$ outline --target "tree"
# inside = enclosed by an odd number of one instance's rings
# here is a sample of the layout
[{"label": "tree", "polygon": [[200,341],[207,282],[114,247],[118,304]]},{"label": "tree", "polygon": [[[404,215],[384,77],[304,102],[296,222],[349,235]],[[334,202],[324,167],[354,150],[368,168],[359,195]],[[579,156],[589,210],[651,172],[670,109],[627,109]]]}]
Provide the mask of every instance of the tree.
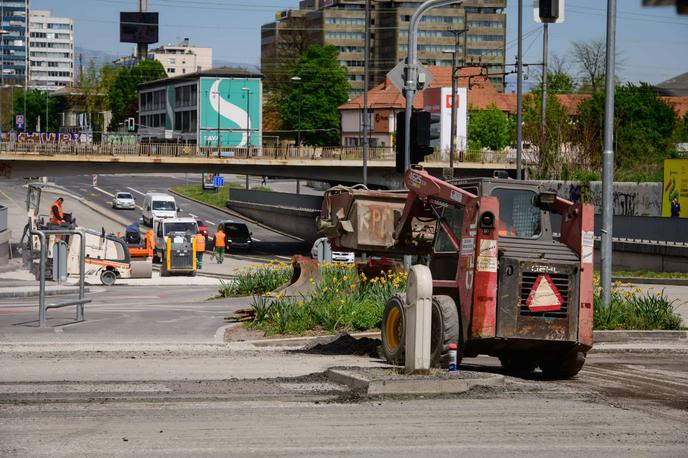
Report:
[{"label": "tree", "polygon": [[135,117],[138,109],[138,85],[145,82],[166,78],[166,73],[161,63],[155,60],[144,60],[139,62],[130,68],[126,67],[120,67],[117,72],[108,91],[108,100],[110,108],[112,112],[112,119],[110,123],[110,129],[116,129],[127,117]]},{"label": "tree", "polygon": [[[572,58],[578,69],[581,80],[580,92],[590,92],[594,93],[603,89],[605,83],[606,67],[606,41],[601,38],[583,42],[579,41],[573,42]],[[618,72],[624,66],[619,51],[615,56],[615,70]]]},{"label": "tree", "polygon": [[[293,130],[301,130],[304,143],[317,146],[340,145],[340,115],[338,107],[347,101],[350,88],[345,67],[339,64],[337,58],[337,48],[331,45],[323,47],[313,44],[299,59],[294,70],[295,76],[301,77],[301,82],[289,85],[287,95],[284,101],[280,106],[280,115],[288,127]],[[299,111],[301,114],[299,122]]]},{"label": "tree", "polygon": [[[59,113],[63,111],[58,100],[54,97],[50,97],[46,91],[32,90],[26,92],[22,92],[14,97],[14,112],[25,114],[25,123],[27,131],[38,131],[38,121],[40,117],[40,130],[44,132],[57,132],[60,125],[60,118]],[[48,115],[48,123],[46,127],[46,104]],[[26,98],[26,114],[24,111],[25,103],[23,102]]]},{"label": "tree", "polygon": [[93,59],[91,59],[86,70],[81,77],[79,84],[82,93],[74,96],[71,102],[75,104],[83,104],[92,128],[96,132],[105,130],[104,120],[102,113],[110,110],[109,96],[109,92],[116,75],[117,69],[110,65],[103,66],[98,70]]},{"label": "tree", "polygon": [[485,147],[495,150],[503,149],[509,142],[511,135],[511,125],[512,123],[508,117],[493,104],[488,109],[482,110],[470,110],[470,122],[468,128],[469,147],[472,149],[477,149]]},{"label": "tree", "polygon": [[[628,83],[617,88],[615,98],[615,162],[618,170],[616,174],[619,179],[643,180],[654,180],[661,181],[661,165],[664,158],[668,157],[673,148],[671,139],[677,126],[677,116],[672,107],[659,97],[653,87],[646,83],[634,84]],[[604,93],[596,93],[589,99],[584,101],[579,105],[580,119],[578,125],[578,137],[581,142],[581,151],[592,158],[598,167],[600,163],[600,157],[603,147]]]},{"label": "tree", "polygon": [[[554,55],[548,68],[547,79],[547,85],[548,93],[557,94],[567,94],[574,93],[576,89],[575,77],[570,73],[568,64],[564,58]],[[542,87],[542,72],[540,72],[540,82],[533,90],[533,92],[541,93]]]}]

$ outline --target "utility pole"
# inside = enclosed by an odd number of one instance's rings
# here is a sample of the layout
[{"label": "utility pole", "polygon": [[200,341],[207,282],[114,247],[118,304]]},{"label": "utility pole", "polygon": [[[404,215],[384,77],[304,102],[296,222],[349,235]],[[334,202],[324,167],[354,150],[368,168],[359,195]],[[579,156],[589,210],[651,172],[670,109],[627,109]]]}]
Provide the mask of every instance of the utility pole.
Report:
[{"label": "utility pole", "polygon": [[523,0],[518,0],[518,13],[517,60],[517,129],[516,180],[522,180],[522,143],[523,139],[522,124],[523,81],[523,51],[522,47],[523,35]]},{"label": "utility pole", "polygon": [[546,115],[547,95],[548,73],[548,23],[543,23],[543,64],[542,87],[541,116],[541,125],[543,141],[545,136],[546,126]]},{"label": "utility pole", "polygon": [[[148,45],[145,43],[137,43],[137,61],[141,61],[147,58]],[[142,13],[147,11],[147,0],[138,0],[138,12]]]},{"label": "utility pole", "polygon": [[607,5],[606,69],[605,84],[605,116],[602,187],[602,219],[601,242],[601,275],[602,301],[605,306],[609,306],[611,302],[612,247],[613,225],[613,191],[614,169],[614,152],[613,148],[614,130],[615,63],[616,8],[616,0],[608,0]]},{"label": "utility pole", "polygon": [[450,172],[450,176],[453,177],[454,169],[454,156],[457,150],[456,134],[457,126],[457,106],[456,102],[458,81],[459,76],[458,73],[459,69],[458,64],[458,60],[460,37],[462,33],[466,33],[469,29],[465,28],[465,29],[454,31],[456,38],[455,46],[453,51],[443,51],[446,53],[452,53],[452,100],[451,110],[450,145],[449,166]]},{"label": "utility pole", "polygon": [[368,181],[368,171],[369,141],[369,127],[368,104],[369,74],[370,42],[370,23],[371,19],[370,6],[370,0],[365,0],[365,45],[364,68],[364,87],[363,91],[364,99],[364,107],[363,112],[364,116],[363,125],[363,185],[367,187]]}]

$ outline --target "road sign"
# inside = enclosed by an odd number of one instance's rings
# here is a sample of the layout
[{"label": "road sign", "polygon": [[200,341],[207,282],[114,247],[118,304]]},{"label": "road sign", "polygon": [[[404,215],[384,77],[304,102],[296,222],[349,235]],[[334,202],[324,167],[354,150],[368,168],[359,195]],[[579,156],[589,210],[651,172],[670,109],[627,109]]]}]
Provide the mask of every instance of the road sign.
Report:
[{"label": "road sign", "polygon": [[15,117],[15,124],[17,129],[23,129],[25,124],[25,118],[23,114],[17,114]]},{"label": "road sign", "polygon": [[224,178],[221,176],[215,176],[213,180],[213,182],[216,188],[224,187]]},{"label": "road sign", "polygon": [[97,180],[98,176],[94,174],[93,176],[92,174],[92,186],[95,187],[97,186]]},{"label": "road sign", "polygon": [[[406,64],[405,60],[401,60],[394,68],[388,72],[386,76],[399,91],[399,92],[403,93],[405,86],[405,82]],[[428,87],[433,78],[431,73],[421,64],[417,64],[418,68],[418,81],[424,81],[423,89]]]},{"label": "road sign", "polygon": [[[557,19],[553,23],[559,24],[564,22],[565,18],[565,0],[559,0],[559,9],[558,11],[559,15]],[[534,21],[537,23],[541,23],[543,22],[540,18],[539,0],[533,0]]]},{"label": "road sign", "polygon": [[538,276],[527,299],[526,304],[530,311],[537,312],[556,311],[560,310],[563,303],[563,298],[549,275],[544,275]]}]

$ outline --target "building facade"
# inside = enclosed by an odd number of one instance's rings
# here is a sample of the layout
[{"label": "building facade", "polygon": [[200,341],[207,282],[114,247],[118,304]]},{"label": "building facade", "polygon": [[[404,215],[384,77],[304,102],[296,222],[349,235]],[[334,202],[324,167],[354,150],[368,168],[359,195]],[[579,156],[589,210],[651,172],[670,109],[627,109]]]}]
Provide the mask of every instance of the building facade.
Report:
[{"label": "building facade", "polygon": [[27,24],[29,0],[0,0],[1,29],[7,33],[0,35],[0,52],[2,56],[0,63],[0,73],[2,80],[2,85],[25,85],[27,72],[28,42]]},{"label": "building facade", "polygon": [[75,81],[74,48],[74,21],[69,18],[53,17],[50,11],[38,10],[31,10],[29,14],[29,86],[34,89],[45,90],[53,90],[73,85]]},{"label": "building facade", "polygon": [[139,86],[139,105],[138,134],[141,141],[162,142],[180,142],[212,147],[245,147],[249,145],[256,148],[262,146],[262,75],[251,71],[223,67],[145,83]]},{"label": "building facade", "polygon": [[149,51],[148,56],[151,59],[158,60],[164,67],[168,77],[172,77],[212,69],[213,57],[212,48],[191,47],[187,37],[182,42],[175,46],[171,45],[165,45]]},{"label": "building facade", "polygon": [[[340,62],[347,70],[353,96],[361,94],[364,86],[365,40],[365,0],[302,0],[298,10],[288,10],[277,13],[275,21],[262,27],[261,66],[265,74],[280,63],[280,56],[288,55],[283,48],[306,47],[311,44],[332,45],[338,48]],[[452,55],[443,51],[457,47],[459,65],[484,65],[491,74],[490,81],[499,90],[503,90],[506,35],[506,0],[466,0],[459,8],[454,6],[431,9],[420,22],[418,32],[418,59],[426,65],[452,66]],[[424,0],[391,0],[371,3],[370,85],[378,84],[384,81],[386,73],[407,56],[408,29],[410,17]],[[458,33],[464,29],[468,29],[466,33]]]}]

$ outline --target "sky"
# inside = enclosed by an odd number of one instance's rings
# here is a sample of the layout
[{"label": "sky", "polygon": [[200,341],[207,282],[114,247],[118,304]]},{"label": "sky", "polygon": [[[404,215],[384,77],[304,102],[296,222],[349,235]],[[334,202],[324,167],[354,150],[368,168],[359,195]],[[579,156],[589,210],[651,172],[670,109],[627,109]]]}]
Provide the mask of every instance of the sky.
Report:
[{"label": "sky", "polygon": [[[148,0],[148,10],[160,12],[160,44],[177,43],[187,36],[193,45],[212,47],[215,59],[258,66],[260,59],[260,25],[273,21],[275,12],[299,5],[297,0]],[[618,72],[622,81],[657,83],[688,71],[688,16],[678,16],[674,7],[641,7],[642,0],[618,0],[617,43],[623,65]],[[120,55],[130,55],[134,46],[119,43],[119,11],[136,11],[137,0],[31,0],[32,9],[50,9],[54,15],[70,17],[75,20],[76,43],[78,47]],[[602,0],[568,0],[566,4],[565,23],[549,26],[550,59],[553,54],[567,59],[570,54],[572,42],[606,37],[606,2]],[[532,0],[524,0],[524,63],[542,62],[542,26],[533,22]],[[514,63],[517,31],[517,0],[507,0],[507,63]],[[534,81],[537,77],[533,71],[527,81]]]}]

